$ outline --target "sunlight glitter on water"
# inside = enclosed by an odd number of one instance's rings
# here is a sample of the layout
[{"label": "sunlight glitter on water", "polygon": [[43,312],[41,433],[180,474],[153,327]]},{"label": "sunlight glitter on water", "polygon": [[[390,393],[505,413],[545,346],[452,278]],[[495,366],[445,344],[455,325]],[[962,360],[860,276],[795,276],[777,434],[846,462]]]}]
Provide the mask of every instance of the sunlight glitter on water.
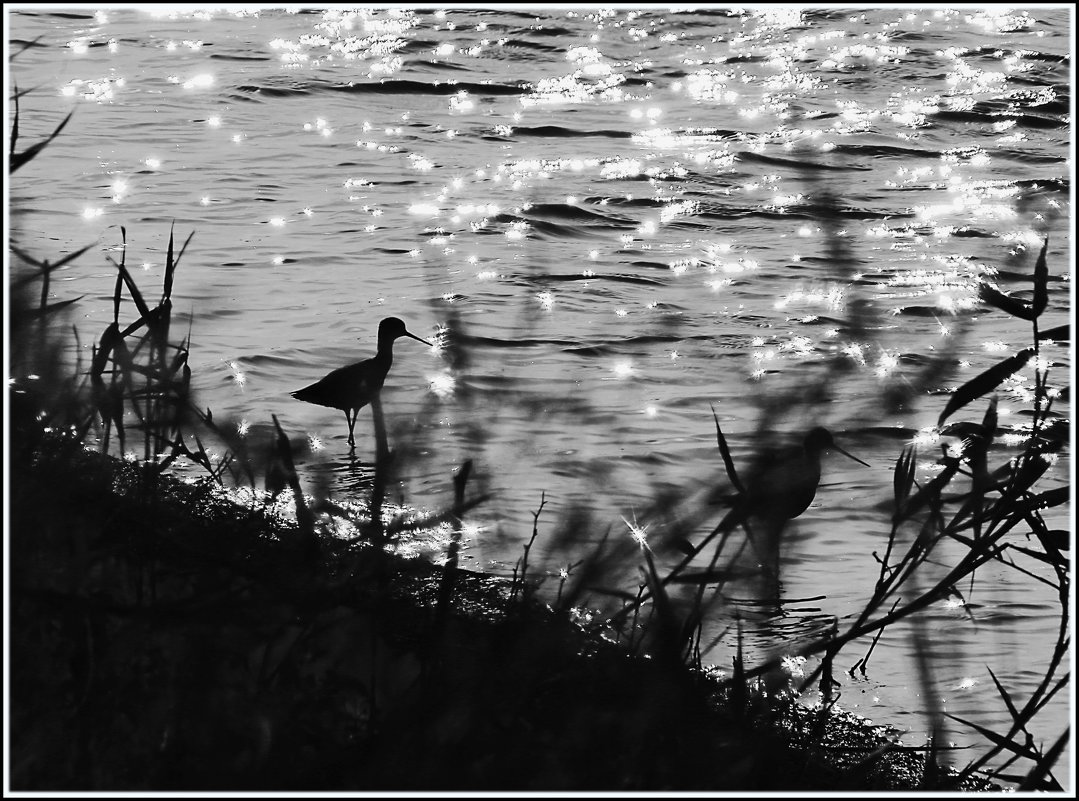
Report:
[{"label": "sunlight glitter on water", "polygon": [[[57,48],[31,48],[20,58],[56,92],[22,99],[28,142],[49,132],[73,103],[80,115],[49,148],[62,166],[52,176],[48,159],[35,162],[43,212],[61,204],[66,220],[117,195],[121,202],[54,235],[72,251],[96,235],[110,247],[127,212],[168,220],[183,208],[197,234],[176,285],[194,310],[195,380],[206,404],[221,414],[232,407],[256,422],[273,410],[287,427],[325,431],[324,450],[300,471],[339,453],[341,422],[282,400],[302,379],[356,359],[353,333],[388,309],[433,326],[459,314],[473,360],[445,400],[429,385],[427,355],[398,355],[388,387],[402,415],[423,427],[428,403],[439,404],[440,453],[467,443],[467,396],[488,409],[502,393],[531,403],[501,408],[506,430],[481,415],[490,450],[480,449],[505,500],[548,491],[568,503],[580,488],[544,466],[497,458],[541,427],[558,454],[589,446],[596,464],[621,467],[639,451],[657,461],[587,496],[595,505],[620,492],[644,498],[650,477],[686,468],[716,443],[705,399],[721,401],[735,436],[754,429],[754,392],[810,378],[812,366],[840,353],[852,366],[819,413],[877,450],[863,496],[884,486],[896,442],[872,434],[881,415],[848,412],[877,398],[877,382],[901,381],[937,345],[957,352],[955,373],[939,383],[958,386],[1023,346],[1023,334],[983,309],[975,284],[992,275],[1005,293],[1029,292],[1031,267],[1046,231],[1051,235],[1051,325],[1067,312],[1068,112],[1060,104],[1071,66],[1051,9],[1002,18],[968,11],[878,9],[836,14],[790,14],[531,10],[529,20],[497,12],[379,10],[296,13],[176,12],[154,18],[156,46],[142,49],[147,15],[120,8],[81,23],[28,15],[21,23],[56,39]],[[88,325],[110,320],[113,270],[63,270]],[[837,273],[813,204],[822,185],[841,196],[843,243],[857,269]],[[840,478],[803,524],[816,540],[848,524],[833,499],[851,494]],[[128,154],[169,141],[168,161],[119,194],[112,182],[147,168]],[[879,334],[852,338],[846,304],[857,298],[878,312]],[[940,411],[942,398],[919,395],[897,419],[914,432]],[[507,500],[493,512],[509,532],[531,523],[523,503]],[[1030,368],[998,391],[1016,410],[1030,394]],[[434,457],[417,465],[413,489],[429,490],[446,468]],[[559,414],[542,397],[573,387],[576,414]],[[237,220],[293,220],[289,226],[238,234]],[[221,359],[246,354],[242,397]],[[167,235],[147,224],[132,232],[161,254]],[[166,78],[214,74],[214,83],[192,92]],[[641,366],[650,377],[616,376],[618,363]],[[89,35],[94,45],[77,54],[63,45]],[[820,184],[803,176],[800,164],[816,166]],[[570,456],[548,461],[571,475]],[[244,147],[220,148],[231,134]]]}]

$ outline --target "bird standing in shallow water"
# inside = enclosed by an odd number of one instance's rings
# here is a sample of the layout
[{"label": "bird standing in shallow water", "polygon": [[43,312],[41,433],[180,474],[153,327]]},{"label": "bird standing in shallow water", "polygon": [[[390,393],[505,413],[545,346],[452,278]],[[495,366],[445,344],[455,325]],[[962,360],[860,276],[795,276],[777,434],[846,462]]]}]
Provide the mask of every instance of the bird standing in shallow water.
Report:
[{"label": "bird standing in shallow water", "polygon": [[834,450],[868,467],[867,463],[836,445],[831,433],[827,429],[818,426],[809,431],[800,445],[770,455],[755,467],[745,484],[745,489],[735,506],[736,519],[743,521],[752,518],[763,525],[764,546],[768,559],[777,570],[779,553],[779,539],[787,523],[804,512],[813,501],[821,479],[821,455],[828,450]]},{"label": "bird standing in shallow water", "polygon": [[742,501],[747,514],[779,521],[790,520],[802,514],[813,501],[821,478],[821,456],[825,450],[834,450],[868,467],[868,464],[839,447],[828,430],[818,426],[808,431],[801,445],[773,454],[756,467],[750,475]]},{"label": "bird standing in shallow water", "polygon": [[379,322],[377,352],[373,358],[334,370],[315,383],[290,394],[299,400],[344,411],[349,428],[348,445],[355,447],[353,431],[358,411],[378,397],[393,360],[393,343],[398,337],[407,336],[429,346],[431,343],[407,331],[403,321],[395,317],[388,317]]},{"label": "bird standing in shallow water", "polygon": [[[643,602],[652,598],[654,593],[664,598],[666,585],[676,582],[697,584],[697,609],[708,585],[725,582],[739,573],[731,569],[743,551],[741,547],[729,565],[716,569],[728,537],[738,526],[745,529],[748,543],[756,550],[761,569],[755,573],[765,577],[770,598],[778,595],[779,542],[786,524],[806,510],[814,499],[821,476],[821,456],[825,450],[835,450],[866,466],[871,466],[837,446],[830,432],[822,427],[815,427],[808,432],[799,446],[764,455],[748,473],[749,481],[742,482],[736,474],[717,420],[717,440],[737,495],[733,499],[733,507],[702,541],[694,545],[684,539],[675,542],[685,557],[657,583],[657,587],[646,589],[632,604],[627,604],[615,619],[625,620],[627,615],[636,613]],[[713,545],[713,554],[707,569],[694,571],[689,567],[709,545]],[[752,533],[759,523],[763,524],[763,543]]]}]

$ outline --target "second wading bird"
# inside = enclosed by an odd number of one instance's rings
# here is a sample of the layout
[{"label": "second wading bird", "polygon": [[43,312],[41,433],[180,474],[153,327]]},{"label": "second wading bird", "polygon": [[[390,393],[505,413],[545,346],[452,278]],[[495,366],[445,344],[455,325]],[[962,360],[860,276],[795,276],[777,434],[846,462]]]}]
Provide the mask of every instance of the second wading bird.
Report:
[{"label": "second wading bird", "polygon": [[[821,478],[821,457],[825,451],[834,450],[868,467],[867,463],[837,446],[830,432],[819,426],[810,430],[799,445],[786,449],[765,452],[751,467],[744,482],[737,475],[716,417],[717,441],[736,494],[732,496],[712,495],[712,499],[730,502],[732,508],[705,538],[695,545],[681,537],[674,542],[684,555],[677,565],[638,596],[635,602],[626,605],[614,619],[625,620],[627,615],[636,613],[644,602],[655,597],[666,599],[666,585],[677,583],[697,585],[697,601],[699,605],[707,586],[744,574],[733,566],[742,553],[741,547],[729,566],[718,565],[729,535],[739,527],[745,528],[746,542],[754,549],[761,564],[754,574],[764,577],[771,597],[778,592],[779,545],[783,531],[790,520],[802,514],[810,505],[815,497]],[[703,569],[692,569],[691,565],[710,544],[714,549],[709,565]]]},{"label": "second wading bird", "polygon": [[819,426],[811,429],[800,444],[789,449],[768,454],[751,470],[736,501],[733,516],[740,523],[754,519],[763,529],[764,545],[773,569],[777,568],[779,537],[788,522],[802,514],[814,500],[821,478],[821,458],[824,451],[834,450],[868,467],[867,463],[836,445],[831,433],[825,428]]},{"label": "second wading bird", "polygon": [[400,318],[386,317],[379,323],[376,355],[372,358],[334,370],[315,383],[291,393],[293,397],[299,400],[344,411],[349,430],[348,444],[354,448],[354,427],[359,410],[378,397],[393,361],[393,342],[400,337],[410,337],[430,347],[431,343],[409,332]]},{"label": "second wading bird", "polygon": [[760,463],[749,476],[742,499],[748,514],[780,520],[790,520],[802,514],[813,501],[821,478],[821,455],[828,450],[834,450],[868,467],[867,463],[836,445],[832,435],[827,429],[819,426],[809,431],[800,445],[771,455]]}]

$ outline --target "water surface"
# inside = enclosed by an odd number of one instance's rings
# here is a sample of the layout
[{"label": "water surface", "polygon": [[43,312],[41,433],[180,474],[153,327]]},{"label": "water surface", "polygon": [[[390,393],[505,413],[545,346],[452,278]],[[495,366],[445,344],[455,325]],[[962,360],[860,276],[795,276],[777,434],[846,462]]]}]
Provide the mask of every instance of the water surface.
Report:
[{"label": "water surface", "polygon": [[[793,644],[855,614],[872,587],[888,528],[893,466],[902,446],[936,421],[946,398],[925,391],[888,405],[937,353],[952,360],[937,389],[952,388],[1029,343],[1029,329],[978,302],[975,282],[987,276],[1022,294],[1045,235],[1052,281],[1044,326],[1063,324],[1070,312],[1070,12],[1065,9],[626,10],[216,12],[23,8],[10,14],[11,75],[21,89],[20,143],[34,143],[75,110],[63,134],[10,184],[20,241],[55,257],[95,242],[94,251],[57,275],[55,298],[83,297],[75,320],[87,344],[109,323],[121,225],[127,227],[127,258],[144,288],[158,285],[171,225],[180,240],[195,232],[175,281],[174,308],[191,319],[192,363],[200,404],[260,437],[273,415],[310,446],[299,456],[304,481],[347,499],[369,480],[374,444],[368,411],[361,411],[356,458],[349,458],[343,414],[288,397],[329,370],[373,354],[378,320],[399,315],[417,335],[460,347],[430,348],[401,339],[384,397],[394,443],[404,458],[398,497],[434,509],[452,500],[452,474],[466,458],[475,461],[473,489],[493,494],[468,522],[466,564],[508,575],[536,524],[533,565],[556,576],[605,537],[629,545],[634,525],[659,537],[664,522],[649,517],[659,494],[702,494],[724,483],[713,408],[739,465],[751,459],[767,401],[785,397],[785,414],[767,418],[769,431],[792,438],[822,423],[870,469],[831,453],[817,498],[784,539],[783,605],[764,614],[750,652],[767,651],[777,632]],[[969,598],[975,618],[943,602],[928,615],[936,682],[946,710],[997,730],[1008,720],[985,664],[1020,698],[1033,686],[1056,631],[1053,594],[1005,567],[981,574]],[[896,626],[880,640],[867,678],[844,678],[842,705],[925,738],[909,632]],[[1020,424],[1030,375],[1001,395],[1002,424]],[[1064,729],[1069,712],[1063,703],[1040,719],[1046,747]],[[1066,345],[1047,348],[1058,385],[1066,387],[1071,355]],[[1071,454],[1063,454],[1045,478],[1047,489],[1068,481]],[[729,666],[729,636],[709,657]],[[962,746],[979,739],[958,726],[950,734]],[[1066,393],[1055,410],[1071,414]]]}]

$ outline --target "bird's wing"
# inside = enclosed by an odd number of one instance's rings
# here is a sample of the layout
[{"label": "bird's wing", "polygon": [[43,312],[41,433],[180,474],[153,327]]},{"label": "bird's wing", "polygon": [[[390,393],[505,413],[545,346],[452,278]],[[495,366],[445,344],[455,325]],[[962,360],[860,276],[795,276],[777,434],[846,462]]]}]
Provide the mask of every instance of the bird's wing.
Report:
[{"label": "bird's wing", "polygon": [[317,404],[341,409],[361,407],[369,402],[372,392],[377,391],[379,384],[372,387],[372,376],[378,371],[368,364],[374,361],[369,359],[358,363],[335,369],[318,381],[302,389],[292,393],[294,398]]}]

